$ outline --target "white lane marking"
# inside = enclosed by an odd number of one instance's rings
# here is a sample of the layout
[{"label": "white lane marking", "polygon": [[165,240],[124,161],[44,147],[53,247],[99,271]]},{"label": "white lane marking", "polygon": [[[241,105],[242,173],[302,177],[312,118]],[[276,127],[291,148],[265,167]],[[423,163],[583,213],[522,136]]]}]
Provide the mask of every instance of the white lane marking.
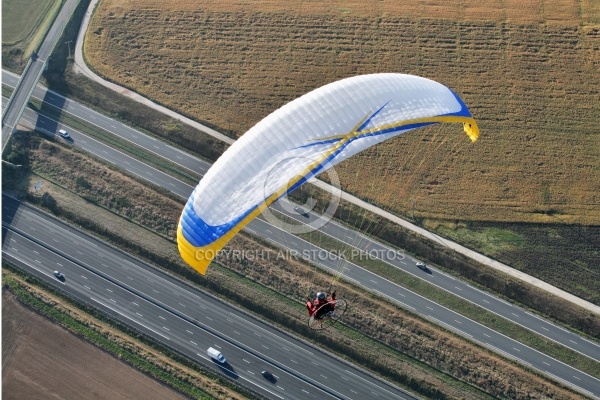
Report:
[{"label": "white lane marking", "polygon": [[242,360],[247,363],[251,363],[251,362],[245,359]]},{"label": "white lane marking", "polygon": [[235,333],[239,335],[242,335],[237,331],[232,331]]},{"label": "white lane marking", "polygon": [[164,326],[162,327],[168,331],[170,331],[170,329]]},{"label": "white lane marking", "polygon": [[81,277],[87,280],[88,278],[82,275],[81,276]]},{"label": "white lane marking", "polygon": [[[118,314],[124,317],[153,332],[170,341],[171,339],[168,337],[150,328],[136,320],[126,315],[107,305],[92,297],[90,297],[90,299],[100,304]],[[135,313],[137,314],[141,316],[141,314]]]},{"label": "white lane marking", "polygon": [[106,289],[106,290],[112,293],[113,291],[111,289],[107,288]]},{"label": "white lane marking", "polygon": [[186,333],[187,332],[191,334],[192,334],[194,333],[186,329]]},{"label": "white lane marking", "polygon": [[88,286],[86,285],[85,285],[83,286],[85,287],[90,290],[92,289]]},{"label": "white lane marking", "polygon": [[163,316],[159,315],[158,317],[164,320],[166,320]]},{"label": "white lane marking", "polygon": [[134,305],[139,307],[139,304],[135,303],[137,302],[132,302],[133,305],[134,303]]}]

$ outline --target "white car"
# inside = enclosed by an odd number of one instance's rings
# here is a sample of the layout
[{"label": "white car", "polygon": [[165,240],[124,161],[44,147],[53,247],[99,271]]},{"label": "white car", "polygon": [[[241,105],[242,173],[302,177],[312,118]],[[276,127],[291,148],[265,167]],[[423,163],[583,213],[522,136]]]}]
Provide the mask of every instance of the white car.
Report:
[{"label": "white car", "polygon": [[426,272],[430,271],[429,270],[428,266],[426,264],[419,262],[416,265],[418,268]]},{"label": "white car", "polygon": [[64,138],[67,139],[65,138],[70,138],[70,134],[65,130],[64,129],[60,129],[59,131],[59,135]]},{"label": "white car", "polygon": [[223,356],[221,352],[216,349],[209,347],[207,351],[208,356],[216,360],[222,364],[223,364],[226,362],[226,358]]}]

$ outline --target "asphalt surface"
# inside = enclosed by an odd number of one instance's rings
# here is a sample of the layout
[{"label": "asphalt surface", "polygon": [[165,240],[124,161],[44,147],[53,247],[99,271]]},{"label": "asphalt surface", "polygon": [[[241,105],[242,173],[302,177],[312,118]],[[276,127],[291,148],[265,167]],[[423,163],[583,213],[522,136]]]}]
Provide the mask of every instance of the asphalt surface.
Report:
[{"label": "asphalt surface", "polygon": [[[341,398],[346,399],[414,399],[411,395],[307,344],[252,317],[154,268],[31,207],[24,205],[9,197],[2,196],[3,216],[3,256],[25,270],[66,292],[195,360],[268,398],[279,399]],[[218,348],[228,360],[222,365],[206,355],[208,347]],[[276,382],[270,382],[261,376],[262,370],[269,370],[276,378]],[[62,272],[66,278],[60,281],[52,273],[56,270]]]},{"label": "asphalt surface", "polygon": [[60,11],[37,52],[32,55],[18,84],[18,88],[11,97],[3,110],[2,119],[2,148],[3,150],[10,136],[14,131],[33,90],[34,90],[45,67],[47,61],[79,1],[77,0],[67,0],[62,6]]},{"label": "asphalt surface", "polygon": [[[317,255],[312,261],[317,261],[321,266],[334,272],[345,269],[344,277],[380,294],[448,328],[511,358],[518,360],[583,391],[598,396],[600,392],[600,381],[502,335],[363,269],[329,254],[323,250],[257,219],[251,222],[246,230],[300,254]],[[416,268],[417,261],[366,237],[358,237],[358,233],[346,229],[335,223],[329,223],[320,230],[352,246],[359,247],[395,266],[484,308],[597,361],[600,359],[600,348],[597,344],[464,283],[433,268],[426,272]],[[40,92],[37,96],[62,107],[64,112],[70,112],[105,129],[195,173],[201,174],[208,169],[209,164],[113,120],[55,94]],[[182,197],[186,200],[194,187],[169,176],[67,127],[62,127],[70,131],[73,138],[72,143]],[[56,132],[61,126],[43,117],[32,123],[42,129]],[[294,213],[293,208],[288,206],[286,211],[279,207],[275,207],[301,221],[307,217]],[[3,80],[8,83],[9,79],[3,73]],[[308,219],[316,218],[310,214]]]}]

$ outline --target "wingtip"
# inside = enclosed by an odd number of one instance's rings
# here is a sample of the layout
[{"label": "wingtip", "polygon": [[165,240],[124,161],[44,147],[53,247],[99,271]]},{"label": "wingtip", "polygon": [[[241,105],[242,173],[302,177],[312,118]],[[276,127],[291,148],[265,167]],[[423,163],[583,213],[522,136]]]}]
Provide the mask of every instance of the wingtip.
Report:
[{"label": "wingtip", "polygon": [[463,125],[465,133],[466,133],[471,140],[473,142],[478,141],[477,140],[479,136],[479,129],[475,121],[473,119],[472,121],[466,122]]}]

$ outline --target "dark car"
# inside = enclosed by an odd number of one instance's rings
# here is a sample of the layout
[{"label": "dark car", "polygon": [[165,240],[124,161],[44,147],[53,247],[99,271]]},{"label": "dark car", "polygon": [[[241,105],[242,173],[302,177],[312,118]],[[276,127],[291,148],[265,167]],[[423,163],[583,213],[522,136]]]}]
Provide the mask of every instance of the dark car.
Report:
[{"label": "dark car", "polygon": [[58,271],[54,271],[54,275],[58,280],[62,281],[66,280],[65,279],[64,273],[63,275],[62,273]]},{"label": "dark car", "polygon": [[266,371],[262,371],[261,373],[265,379],[269,380],[271,382],[275,383],[277,380],[275,376],[271,373],[270,372],[265,370]]},{"label": "dark car", "polygon": [[301,215],[307,218],[309,217],[309,215],[306,210],[305,211],[302,207],[296,206],[295,208],[294,206],[294,211],[300,215]]}]

